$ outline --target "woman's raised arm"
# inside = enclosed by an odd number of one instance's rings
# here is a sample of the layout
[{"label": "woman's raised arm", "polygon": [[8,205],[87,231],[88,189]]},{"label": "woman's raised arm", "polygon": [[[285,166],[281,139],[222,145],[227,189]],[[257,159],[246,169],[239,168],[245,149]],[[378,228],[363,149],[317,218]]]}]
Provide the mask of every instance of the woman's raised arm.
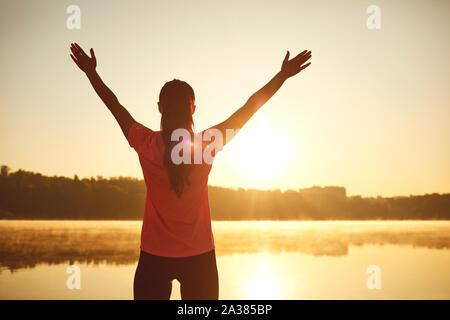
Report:
[{"label": "woman's raised arm", "polygon": [[[235,131],[243,127],[256,111],[260,108],[275,94],[285,81],[287,79],[297,74],[311,64],[311,63],[304,64],[311,58],[311,51],[305,50],[289,61],[289,52],[288,50],[282,64],[281,70],[264,86],[250,97],[244,105],[223,122],[211,128],[219,129],[224,137],[230,138],[234,135],[226,135],[226,130],[230,129]],[[228,141],[224,141],[225,145]]]},{"label": "woman's raised arm", "polygon": [[90,51],[91,57],[89,57],[77,43],[72,43],[70,48],[72,53],[70,56],[77,65],[86,75],[95,91],[111,112],[119,124],[125,137],[127,138],[129,130],[132,125],[135,121],[128,111],[119,102],[115,95],[104,83],[96,71],[97,62],[94,51],[91,47]]}]

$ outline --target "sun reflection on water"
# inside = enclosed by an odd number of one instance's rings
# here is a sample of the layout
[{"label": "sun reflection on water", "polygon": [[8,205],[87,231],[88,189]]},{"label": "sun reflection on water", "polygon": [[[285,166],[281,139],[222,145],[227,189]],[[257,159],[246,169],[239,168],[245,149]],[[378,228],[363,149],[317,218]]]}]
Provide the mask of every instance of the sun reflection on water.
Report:
[{"label": "sun reflection on water", "polygon": [[249,281],[245,283],[245,290],[247,294],[247,298],[256,300],[261,299],[281,299],[281,288],[279,279],[274,275],[273,268],[271,268],[270,263],[265,256],[259,262],[258,266],[255,267],[255,273],[253,277],[251,277]]}]

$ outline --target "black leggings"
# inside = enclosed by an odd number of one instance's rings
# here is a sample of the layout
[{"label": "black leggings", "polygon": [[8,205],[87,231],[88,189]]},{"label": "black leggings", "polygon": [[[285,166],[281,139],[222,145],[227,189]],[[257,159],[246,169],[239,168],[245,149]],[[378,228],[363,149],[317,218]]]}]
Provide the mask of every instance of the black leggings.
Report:
[{"label": "black leggings", "polygon": [[158,256],[147,253],[141,250],[139,260],[134,279],[134,300],[169,300],[172,287],[172,280],[177,279],[180,283],[181,298],[184,300],[218,300],[218,275],[216,261],[215,250],[210,251],[202,254],[188,257],[175,258]]}]

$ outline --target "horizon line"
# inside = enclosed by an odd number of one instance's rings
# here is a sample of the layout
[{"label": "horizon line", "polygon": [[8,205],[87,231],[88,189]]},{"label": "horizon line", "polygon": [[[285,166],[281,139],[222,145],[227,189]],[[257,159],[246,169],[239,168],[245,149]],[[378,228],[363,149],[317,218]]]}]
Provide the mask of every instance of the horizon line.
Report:
[{"label": "horizon line", "polygon": [[[347,194],[347,189],[345,186],[333,185],[326,185],[322,186],[318,185],[314,185],[307,187],[300,187],[296,189],[288,188],[248,188],[240,186],[232,187],[223,186],[217,185],[212,185],[208,183],[208,186],[234,190],[237,191],[240,189],[247,191],[279,191],[283,193],[290,191],[299,192],[302,190],[316,188],[330,188],[334,187],[339,188],[343,188],[345,191],[346,198],[356,197],[369,198],[398,198],[416,196],[423,196],[436,194],[439,195],[445,195],[450,194],[450,191],[441,193],[437,192],[432,192],[420,194],[398,195],[384,196],[379,194],[375,195],[371,195],[353,194],[351,195]],[[80,177],[78,174],[74,173],[72,177],[65,175],[59,175],[55,174],[51,175],[24,169],[19,168],[14,171],[11,170],[11,174],[12,173],[19,171],[29,172],[49,177],[56,177],[65,178],[73,180],[77,176],[79,180],[87,179],[88,180],[102,178],[102,179],[109,180],[116,178],[128,178],[135,179],[140,181],[144,181],[143,177],[125,176],[121,175],[113,176],[105,176],[101,175],[86,177],[88,176]],[[10,169],[12,168],[7,165],[1,163],[0,167],[6,166]]]}]

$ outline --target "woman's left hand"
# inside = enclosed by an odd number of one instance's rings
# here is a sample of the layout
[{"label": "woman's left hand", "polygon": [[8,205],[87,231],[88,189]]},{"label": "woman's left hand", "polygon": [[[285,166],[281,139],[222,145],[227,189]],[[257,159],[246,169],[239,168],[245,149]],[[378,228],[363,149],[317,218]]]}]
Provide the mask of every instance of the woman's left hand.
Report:
[{"label": "woman's left hand", "polygon": [[97,64],[96,58],[94,52],[94,51],[91,47],[90,51],[91,57],[89,57],[77,43],[72,43],[70,48],[72,52],[70,55],[72,59],[83,72],[88,73],[95,71]]}]

